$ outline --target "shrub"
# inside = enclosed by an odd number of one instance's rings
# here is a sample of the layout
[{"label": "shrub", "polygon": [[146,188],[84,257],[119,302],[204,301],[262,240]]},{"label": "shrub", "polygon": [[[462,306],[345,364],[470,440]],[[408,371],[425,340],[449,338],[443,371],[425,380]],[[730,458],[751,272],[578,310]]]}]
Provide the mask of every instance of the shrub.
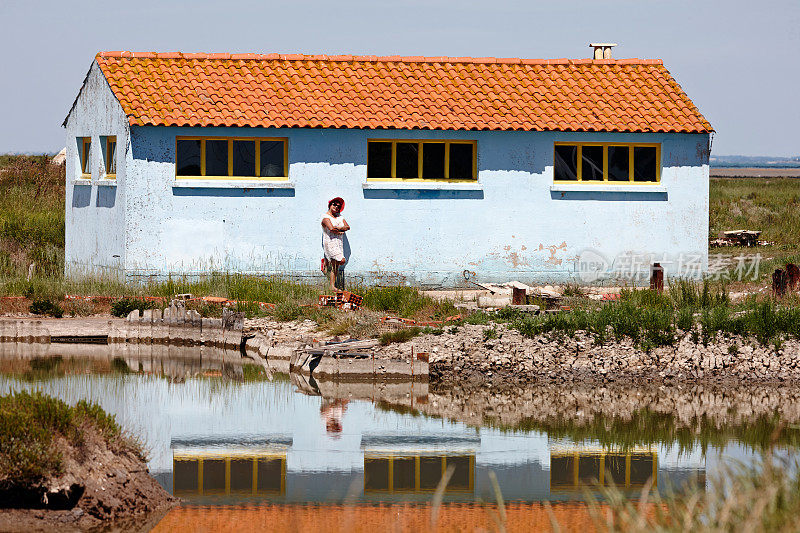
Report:
[{"label": "shrub", "polygon": [[272,313],[275,320],[282,321],[291,321],[299,319],[303,314],[302,308],[298,305],[294,303],[279,303]]},{"label": "shrub", "polygon": [[495,328],[494,327],[492,328],[488,328],[483,330],[483,338],[484,342],[493,339],[497,338],[497,332]]},{"label": "shrub", "polygon": [[422,329],[417,327],[413,327],[384,333],[378,338],[381,345],[388,345],[394,343],[399,343],[406,342],[422,333]]},{"label": "shrub", "polygon": [[64,311],[60,305],[48,299],[37,299],[31,303],[29,310],[32,314],[51,316],[57,318],[61,318]]},{"label": "shrub", "polygon": [[128,316],[133,310],[138,309],[141,314],[146,309],[153,309],[157,307],[156,302],[148,301],[142,298],[132,298],[124,297],[114,302],[111,306],[111,314],[114,316],[123,318]]},{"label": "shrub", "polygon": [[133,441],[122,437],[121,430],[113,416],[105,413],[98,405],[81,400],[73,408],[61,400],[38,393],[19,392],[0,396],[0,478],[9,485],[34,483],[63,470],[62,453],[53,445],[61,436],[70,446],[79,447],[85,444],[83,431],[86,424],[93,426],[113,449],[127,449],[142,456],[140,447]]}]

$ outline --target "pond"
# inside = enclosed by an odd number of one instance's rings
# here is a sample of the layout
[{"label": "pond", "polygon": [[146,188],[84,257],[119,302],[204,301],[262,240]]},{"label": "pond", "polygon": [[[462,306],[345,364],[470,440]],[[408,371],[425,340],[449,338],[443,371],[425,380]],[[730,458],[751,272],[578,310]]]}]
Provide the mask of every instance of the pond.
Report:
[{"label": "pond", "polygon": [[84,398],[98,403],[143,443],[148,453],[150,471],[164,488],[184,500],[181,508],[170,512],[161,522],[172,529],[202,517],[213,522],[215,509],[255,514],[250,520],[266,520],[266,510],[330,507],[344,513],[341,503],[379,509],[400,504],[413,515],[415,507],[431,505],[436,487],[446,471],[450,477],[441,501],[468,509],[496,502],[499,492],[513,514],[516,504],[535,504],[546,501],[567,506],[585,500],[588,494],[603,498],[596,484],[616,486],[636,498],[651,479],[653,491],[663,492],[695,482],[706,488],[709,478],[720,473],[726,458],[752,463],[762,455],[761,448],[729,428],[726,438],[707,445],[662,433],[645,444],[631,442],[624,428],[616,438],[611,424],[605,424],[602,436],[584,428],[571,433],[569,419],[560,420],[557,428],[526,423],[516,428],[492,424],[468,424],[457,419],[434,416],[429,384],[416,382],[372,383],[317,383],[295,376],[265,372],[259,365],[242,365],[240,360],[217,356],[140,358],[115,355],[106,347],[50,349],[46,356],[19,354],[0,356],[0,394],[21,390],[38,390],[73,403]]}]

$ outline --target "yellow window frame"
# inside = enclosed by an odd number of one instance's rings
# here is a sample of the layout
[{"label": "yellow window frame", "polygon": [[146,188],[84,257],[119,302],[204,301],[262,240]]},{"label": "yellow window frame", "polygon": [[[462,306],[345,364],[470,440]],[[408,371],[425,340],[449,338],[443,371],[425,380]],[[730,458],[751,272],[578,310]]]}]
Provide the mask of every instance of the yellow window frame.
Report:
[{"label": "yellow window frame", "polygon": [[[635,143],[613,142],[555,142],[553,146],[572,146],[577,148],[576,158],[577,174],[577,180],[554,180],[554,183],[563,184],[567,184],[579,182],[583,182],[582,175],[582,148],[585,146],[601,146],[603,149],[603,180],[586,180],[586,183],[595,184],[623,184],[627,181],[613,180],[609,180],[608,163],[608,147],[627,147],[629,151],[628,155],[629,177],[627,183],[644,184],[656,184],[660,183],[661,173],[661,143]],[[641,148],[644,147],[656,148],[656,177],[655,181],[634,181],[634,148]],[[555,174],[555,148],[553,154],[553,168]]]},{"label": "yellow window frame", "polygon": [[[448,140],[426,139],[385,139],[378,138],[367,140],[368,146],[370,142],[384,142],[391,143],[391,178],[371,178],[367,177],[367,181],[376,182],[398,181],[403,182],[472,182],[477,181],[478,177],[477,164],[477,140]],[[450,179],[449,174],[450,152],[450,146],[454,144],[463,144],[472,145],[472,177],[465,179]],[[417,178],[398,178],[396,170],[397,156],[397,143],[417,143],[418,147]],[[425,178],[423,175],[423,153],[425,144],[445,144],[444,178]],[[367,150],[367,167],[369,167],[369,150]]]},{"label": "yellow window frame", "polygon": [[[285,494],[286,486],[286,455],[271,453],[248,453],[229,456],[222,454],[207,453],[198,455],[191,454],[173,454],[173,469],[176,462],[183,461],[197,462],[198,471],[196,491],[186,490],[179,490],[177,494],[186,495],[203,495],[209,493],[204,484],[204,460],[220,460],[225,462],[225,486],[224,495],[239,494],[265,495],[270,494]],[[280,487],[277,491],[270,491],[258,490],[258,463],[262,460],[280,460],[281,464],[280,481]],[[252,461],[251,485],[250,490],[231,490],[231,480],[230,465],[232,459]],[[173,495],[176,491],[174,475],[172,485]],[[221,492],[213,492],[218,494]]]},{"label": "yellow window frame", "polygon": [[[288,157],[288,137],[247,137],[225,136],[176,136],[175,145],[176,162],[175,167],[175,180],[233,180],[264,181],[287,181],[289,168]],[[201,141],[201,174],[197,176],[181,176],[177,174],[177,143],[182,140],[190,140]],[[260,145],[261,141],[270,142],[278,141],[283,143],[283,176],[260,176]],[[207,140],[220,140],[227,141],[228,159],[228,176],[206,176],[206,144]],[[233,176],[233,141],[255,141],[255,176]]]},{"label": "yellow window frame", "polygon": [[[385,489],[367,488],[367,479],[364,475],[364,494],[401,493],[407,494],[416,493],[435,492],[436,489],[426,489],[421,487],[420,458],[431,459],[437,459],[441,460],[442,477],[447,470],[447,458],[461,458],[466,457],[470,460],[468,466],[469,472],[468,485],[467,489],[458,489],[451,487],[444,488],[447,493],[471,492],[475,490],[475,454],[453,455],[404,454],[387,453],[364,454],[364,467],[366,471],[367,461],[386,461],[388,469],[388,484]],[[394,489],[394,459],[414,459],[414,488]]]},{"label": "yellow window frame", "polygon": [[[116,136],[107,136],[105,144],[105,178],[110,179],[116,179],[116,156],[117,140]],[[112,146],[113,145],[114,149],[112,152]]]},{"label": "yellow window frame", "polygon": [[[81,146],[80,162],[81,166],[81,178],[86,179],[91,179],[91,137],[82,137],[80,146]],[[88,166],[88,173],[86,171]]]}]

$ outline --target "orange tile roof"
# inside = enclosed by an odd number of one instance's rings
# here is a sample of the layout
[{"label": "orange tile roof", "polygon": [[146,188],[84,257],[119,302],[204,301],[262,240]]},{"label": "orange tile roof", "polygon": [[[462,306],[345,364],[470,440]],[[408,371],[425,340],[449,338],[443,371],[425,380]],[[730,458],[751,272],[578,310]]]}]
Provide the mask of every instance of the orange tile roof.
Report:
[{"label": "orange tile roof", "polygon": [[339,56],[101,52],[96,59],[132,125],[306,127],[469,130],[668,132],[702,133],[714,131],[659,60],[622,59],[616,60],[543,60],[486,58]]}]

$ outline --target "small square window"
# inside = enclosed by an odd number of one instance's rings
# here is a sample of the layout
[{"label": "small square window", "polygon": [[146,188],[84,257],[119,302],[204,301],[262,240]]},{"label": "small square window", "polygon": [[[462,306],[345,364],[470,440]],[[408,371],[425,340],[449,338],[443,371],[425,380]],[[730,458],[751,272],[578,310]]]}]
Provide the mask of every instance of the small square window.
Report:
[{"label": "small square window", "polygon": [[368,151],[367,178],[386,179],[391,178],[392,158],[392,142],[387,142],[368,141]]},{"label": "small square window", "polygon": [[80,166],[82,177],[91,177],[91,137],[82,137],[78,139],[78,145],[80,160]]},{"label": "small square window", "polygon": [[208,140],[205,142],[206,146],[206,166],[205,168],[207,176],[228,176],[228,140]]},{"label": "small square window", "polygon": [[554,179],[557,181],[573,181],[578,179],[577,162],[577,146],[573,145],[555,145]]},{"label": "small square window", "polygon": [[176,172],[178,176],[201,176],[201,171],[202,141],[198,139],[191,139],[187,140],[179,139],[177,143]]},{"label": "small square window", "polygon": [[238,140],[233,140],[233,176],[246,177],[251,177],[256,176],[255,171],[256,167],[255,162],[256,141]]},{"label": "small square window", "polygon": [[474,159],[472,143],[451,143],[449,146],[449,178],[458,180],[471,179],[475,179],[473,165]]},{"label": "small square window", "polygon": [[626,146],[608,146],[608,163],[609,181],[629,181],[629,148]]},{"label": "small square window", "polygon": [[398,142],[396,145],[396,177],[406,179],[415,179],[419,177],[418,172],[419,167],[418,154],[418,143],[414,142]]},{"label": "small square window", "polygon": [[603,147],[601,146],[588,145],[582,147],[582,181],[603,181]]},{"label": "small square window", "polygon": [[286,147],[286,141],[280,140],[275,141],[267,140],[263,140],[259,142],[260,160],[259,159],[260,168],[259,177],[284,177],[286,174],[285,155]]},{"label": "small square window", "polygon": [[658,166],[657,155],[657,151],[656,147],[634,147],[634,181],[654,182],[657,181],[657,170]]},{"label": "small square window", "polygon": [[106,137],[105,136],[104,159],[105,157],[104,166],[106,177],[110,178],[114,178],[117,172],[116,157],[116,152],[117,142],[115,136],[110,136]]},{"label": "small square window", "polygon": [[422,177],[428,179],[445,179],[445,151],[446,147],[445,143],[423,143],[423,150],[422,154],[423,162],[423,168]]}]

